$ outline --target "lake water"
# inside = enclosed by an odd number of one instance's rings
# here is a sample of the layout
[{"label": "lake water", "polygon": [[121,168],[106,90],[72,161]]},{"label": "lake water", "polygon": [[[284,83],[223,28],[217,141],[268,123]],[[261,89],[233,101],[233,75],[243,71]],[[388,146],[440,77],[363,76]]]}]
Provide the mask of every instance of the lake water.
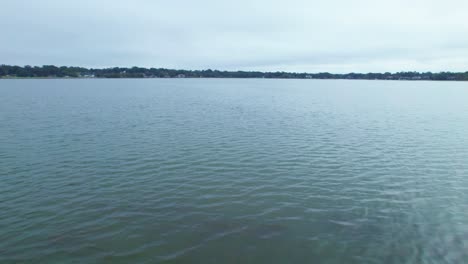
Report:
[{"label": "lake water", "polygon": [[309,80],[148,79],[144,80],[0,80],[0,263],[399,263],[468,263],[468,82],[425,82]]}]

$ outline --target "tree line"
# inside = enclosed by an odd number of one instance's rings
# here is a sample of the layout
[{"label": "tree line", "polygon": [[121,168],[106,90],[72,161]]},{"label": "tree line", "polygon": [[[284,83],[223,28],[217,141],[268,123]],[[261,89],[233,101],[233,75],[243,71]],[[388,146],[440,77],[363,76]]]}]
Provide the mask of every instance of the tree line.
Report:
[{"label": "tree line", "polygon": [[35,66],[22,66],[0,65],[0,77],[3,78],[266,78],[289,79],[352,79],[375,80],[441,80],[468,81],[468,72],[440,72],[436,73],[428,72],[400,72],[392,73],[388,72],[382,73],[358,73],[336,74],[326,72],[318,73],[275,72],[245,71],[236,71],[202,70],[180,70],[159,68],[123,67],[118,67],[98,69],[79,67],[70,67],[64,66],[58,67],[53,65]]}]

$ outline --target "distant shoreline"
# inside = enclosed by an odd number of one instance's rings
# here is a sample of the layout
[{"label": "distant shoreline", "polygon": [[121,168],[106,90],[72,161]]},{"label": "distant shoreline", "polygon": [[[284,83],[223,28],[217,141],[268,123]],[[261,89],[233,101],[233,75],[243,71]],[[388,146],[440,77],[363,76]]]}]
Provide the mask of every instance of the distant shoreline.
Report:
[{"label": "distant shoreline", "polygon": [[355,81],[390,81],[399,82],[399,81],[416,82],[467,82],[468,80],[422,80],[400,79],[388,80],[390,79],[355,79],[333,78],[322,79],[318,78],[308,78],[310,79],[302,78],[267,78],[253,77],[249,78],[237,77],[190,77],[182,78],[160,77],[140,77],[142,78],[134,77],[120,77],[116,78],[102,77],[45,77],[0,77],[0,80],[120,80],[146,80],[159,79],[163,80],[172,79],[210,79],[217,80],[215,79],[246,80],[332,80]]},{"label": "distant shoreline", "polygon": [[245,79],[323,79],[346,80],[394,80],[417,81],[468,81],[468,72],[440,72],[436,73],[428,72],[364,73],[353,73],[337,74],[325,72],[316,73],[282,72],[241,71],[199,70],[182,70],[159,68],[152,68],[130,67],[132,68],[119,67],[95,69],[91,68],[46,65],[42,66],[23,66],[0,65],[0,79],[116,79],[120,78],[124,79],[175,78],[222,78]]}]

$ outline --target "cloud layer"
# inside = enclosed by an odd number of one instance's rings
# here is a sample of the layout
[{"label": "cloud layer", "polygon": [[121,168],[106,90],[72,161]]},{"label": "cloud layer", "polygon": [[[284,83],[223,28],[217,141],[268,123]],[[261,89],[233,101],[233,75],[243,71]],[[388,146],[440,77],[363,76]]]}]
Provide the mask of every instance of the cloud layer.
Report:
[{"label": "cloud layer", "polygon": [[84,66],[88,67],[133,66],[197,69],[213,68],[231,70],[250,70],[316,72],[324,71],[337,72],[354,72],[415,70],[420,71],[468,71],[468,0],[415,0],[411,1],[351,0],[306,1],[300,0],[278,1],[254,0],[221,1],[209,0],[187,1],[136,0],[132,1],[116,0],[16,0],[3,2],[0,11],[0,24],[2,28],[0,47],[0,64],[37,65],[47,64]]}]

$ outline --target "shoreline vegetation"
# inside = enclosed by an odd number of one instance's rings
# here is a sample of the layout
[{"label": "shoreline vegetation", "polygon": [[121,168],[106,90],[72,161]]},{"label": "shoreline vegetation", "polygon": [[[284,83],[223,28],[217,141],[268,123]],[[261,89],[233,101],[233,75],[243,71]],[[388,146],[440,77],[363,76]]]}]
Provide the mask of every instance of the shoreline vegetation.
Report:
[{"label": "shoreline vegetation", "polygon": [[180,70],[160,68],[120,67],[93,69],[95,68],[73,67],[48,65],[40,66],[20,66],[0,65],[0,78],[5,79],[14,79],[37,78],[43,79],[58,78],[256,78],[279,79],[339,79],[362,80],[416,80],[457,81],[468,81],[468,72],[440,72],[436,73],[428,72],[365,73],[357,73],[335,74],[326,72],[316,73],[276,72],[242,71],[198,70]]}]

